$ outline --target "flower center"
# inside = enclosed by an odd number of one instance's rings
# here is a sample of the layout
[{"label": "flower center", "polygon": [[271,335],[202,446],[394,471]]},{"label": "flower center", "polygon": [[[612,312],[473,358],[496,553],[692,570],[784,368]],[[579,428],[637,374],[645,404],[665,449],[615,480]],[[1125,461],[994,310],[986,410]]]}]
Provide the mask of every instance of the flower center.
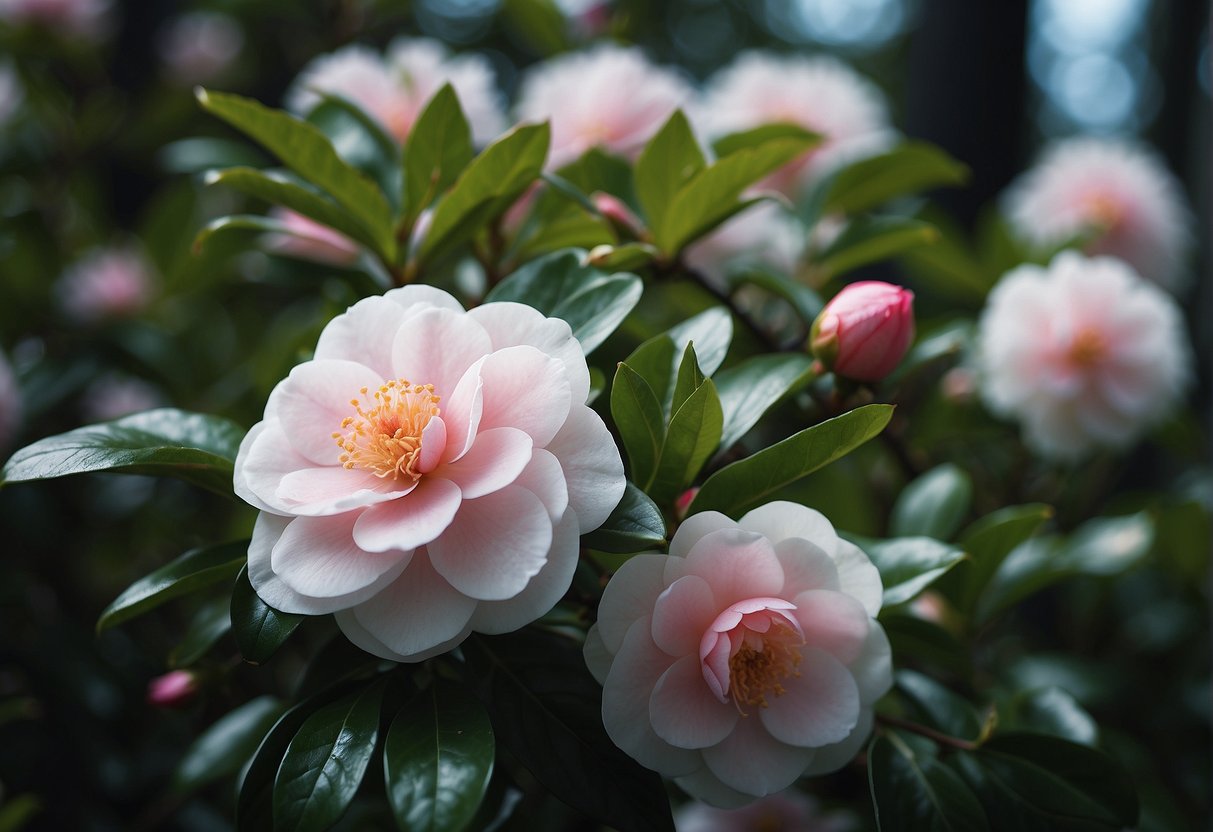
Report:
[{"label": "flower center", "polygon": [[1102,333],[1091,327],[1084,327],[1078,331],[1071,342],[1068,353],[1069,360],[1073,366],[1080,368],[1091,368],[1104,358],[1107,352],[1107,343]]},{"label": "flower center", "polygon": [[764,633],[752,631],[746,633],[740,647],[729,659],[729,692],[740,712],[742,705],[768,707],[767,695],[779,696],[787,692],[781,682],[791,676],[800,676],[797,668],[802,658],[798,648],[804,643],[803,637],[791,626],[778,618],[771,617],[769,629]]},{"label": "flower center", "polygon": [[438,400],[432,384],[416,385],[402,378],[385,382],[368,399],[368,387],[361,388],[362,399],[356,398],[349,400],[357,413],[342,420],[341,431],[331,434],[342,451],[339,460],[346,469],[363,468],[382,478],[400,479],[409,478],[415,482],[421,475],[418,466],[420,458],[422,432],[433,416],[439,416]]},{"label": "flower center", "polygon": [[1124,217],[1124,210],[1119,201],[1103,193],[1096,193],[1087,196],[1084,200],[1085,209],[1092,225],[1099,231],[1108,231],[1119,225]]}]

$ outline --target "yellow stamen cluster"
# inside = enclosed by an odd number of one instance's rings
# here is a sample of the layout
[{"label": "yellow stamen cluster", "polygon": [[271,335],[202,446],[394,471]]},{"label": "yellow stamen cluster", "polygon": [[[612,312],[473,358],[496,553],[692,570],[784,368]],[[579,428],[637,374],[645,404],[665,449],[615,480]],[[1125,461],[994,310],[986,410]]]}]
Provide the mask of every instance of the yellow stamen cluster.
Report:
[{"label": "yellow stamen cluster", "polygon": [[730,678],[729,692],[738,710],[745,715],[742,705],[769,707],[767,695],[780,696],[787,692],[781,681],[800,674],[797,668],[802,658],[798,648],[804,641],[788,625],[774,620],[765,636],[761,637],[760,648],[753,643],[759,640],[749,635],[743,645],[729,660]]},{"label": "yellow stamen cluster", "polygon": [[1101,332],[1091,328],[1084,328],[1077,333],[1071,342],[1068,354],[1071,363],[1078,367],[1088,368],[1098,363],[1105,355],[1107,351],[1106,341]]},{"label": "yellow stamen cluster", "polygon": [[417,469],[420,458],[422,432],[431,419],[440,413],[432,384],[413,384],[403,378],[386,382],[371,394],[365,386],[359,391],[363,398],[349,400],[358,415],[346,417],[341,423],[341,431],[331,434],[342,451],[339,460],[346,469],[363,468],[382,478],[418,480],[422,474]]},{"label": "yellow stamen cluster", "polygon": [[1124,213],[1121,203],[1116,199],[1105,194],[1097,193],[1087,197],[1085,201],[1086,210],[1092,222],[1099,231],[1106,231],[1112,229],[1121,223]]}]

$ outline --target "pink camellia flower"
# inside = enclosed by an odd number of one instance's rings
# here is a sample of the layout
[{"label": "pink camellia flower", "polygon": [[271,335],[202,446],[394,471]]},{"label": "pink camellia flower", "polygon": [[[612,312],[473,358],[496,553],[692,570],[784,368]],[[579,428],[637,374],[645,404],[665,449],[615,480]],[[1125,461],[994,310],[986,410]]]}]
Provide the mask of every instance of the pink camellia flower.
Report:
[{"label": "pink camellia flower", "polygon": [[1190,374],[1191,356],[1184,334],[1181,310],[1163,290],[1136,275],[1123,261],[1105,257],[1088,258],[1068,250],[1057,255],[1049,266],[1023,265],[1005,275],[991,293],[978,327],[982,398],[993,412],[1020,420],[1027,444],[1042,455],[1059,460],[1075,460],[1096,446],[1123,447],[1169,414],[1180,399]]},{"label": "pink camellia flower", "polygon": [[285,208],[277,207],[270,210],[270,216],[284,226],[284,232],[267,234],[263,243],[272,252],[337,266],[350,266],[356,261],[360,250],[359,244],[332,228],[317,222],[303,215]]},{"label": "pink camellia flower", "polygon": [[678,810],[674,816],[676,832],[847,832],[857,827],[852,819],[842,812],[824,813],[815,799],[799,792],[789,790],[762,798],[747,806],[737,809],[721,809],[698,802],[689,803]]},{"label": "pink camellia flower", "polygon": [[604,686],[602,712],[605,727],[615,744],[642,764],[672,778],[693,796],[715,806],[736,807],[786,788],[800,776],[834,771],[854,757],[872,728],[874,702],[892,686],[889,642],[875,618],[882,601],[881,575],[857,546],[838,538],[830,522],[817,511],[789,502],[773,502],[751,511],[736,522],[715,511],[691,515],[670,541],[669,555],[643,554],[630,558],[610,580],[584,647],[588,668]]},{"label": "pink camellia flower", "polygon": [[568,589],[579,552],[579,535],[600,526],[623,494],[624,476],[618,449],[601,419],[586,405],[590,376],[582,352],[567,323],[517,303],[490,303],[465,312],[453,297],[433,287],[413,285],[363,300],[325,326],[312,360],[298,366],[271,393],[263,419],[241,444],[233,476],[237,494],[261,510],[249,549],[249,578],[261,598],[286,613],[335,614],[338,625],[354,643],[373,654],[398,661],[418,661],[453,648],[472,631],[494,634],[514,630],[546,613]]},{"label": "pink camellia flower", "polygon": [[806,183],[842,162],[877,152],[893,140],[886,105],[879,88],[836,59],[827,57],[781,56],[752,50],[740,55],[732,64],[711,78],[696,112],[696,121],[710,139],[772,123],[793,123],[823,135],[823,142],[798,160],[772,175],[761,184],[794,198]]},{"label": "pink camellia flower", "polygon": [[216,12],[197,11],[181,15],[160,32],[157,39],[157,49],[172,78],[182,84],[203,83],[221,75],[238,56],[244,44],[244,37],[238,21],[228,15]]},{"label": "pink camellia flower", "polygon": [[108,0],[0,0],[0,20],[19,25],[36,25],[70,37],[98,39],[106,34],[106,16],[111,4]]},{"label": "pink camellia flower", "polygon": [[1192,220],[1180,183],[1157,156],[1143,146],[1115,139],[1084,137],[1060,141],[1047,149],[1037,164],[1010,187],[1005,199],[1005,210],[1013,227],[1029,244],[1042,249],[1059,246],[1084,235],[1091,235],[1085,247],[1086,254],[1115,256],[1127,262],[1141,275],[1173,291],[1181,280],[1184,262],[1192,241]]},{"label": "pink camellia flower", "polygon": [[193,699],[198,689],[198,679],[193,672],[186,670],[175,670],[151,680],[148,686],[147,697],[148,703],[154,706],[164,708],[174,708],[183,706]]},{"label": "pink camellia flower", "polygon": [[813,324],[810,336],[810,347],[814,356],[839,376],[859,381],[879,381],[889,374],[902,359],[914,338],[913,293],[902,287],[879,281],[861,281],[844,287],[825,307]]},{"label": "pink camellia flower", "polygon": [[639,48],[601,45],[587,51],[566,54],[547,61],[529,70],[522,83],[516,110],[520,119],[530,121],[551,121],[550,169],[558,169],[574,161],[595,146],[626,158],[635,158],[646,143],[678,108],[688,106],[693,96],[692,87],[676,72],[653,65]]},{"label": "pink camellia flower", "polygon": [[4,353],[0,350],[0,452],[5,450],[15,436],[21,420],[22,410],[22,399],[15,374]]},{"label": "pink camellia flower", "polygon": [[380,122],[397,141],[404,141],[429,100],[447,83],[453,86],[477,145],[485,145],[505,129],[505,121],[493,71],[485,59],[478,55],[452,56],[443,44],[435,40],[399,38],[390,44],[385,57],[364,46],[350,46],[315,59],[300,74],[287,97],[288,108],[304,115],[321,101],[320,92],[342,96],[361,107]]},{"label": "pink camellia flower", "polygon": [[136,314],[145,308],[151,299],[154,281],[150,264],[139,250],[132,246],[93,249],[67,269],[56,288],[65,311],[77,321],[90,322]]}]

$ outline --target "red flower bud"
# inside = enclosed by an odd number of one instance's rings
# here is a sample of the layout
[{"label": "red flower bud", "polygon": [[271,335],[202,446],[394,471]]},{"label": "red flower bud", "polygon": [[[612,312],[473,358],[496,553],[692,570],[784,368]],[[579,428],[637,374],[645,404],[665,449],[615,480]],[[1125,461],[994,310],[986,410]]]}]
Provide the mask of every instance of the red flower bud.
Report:
[{"label": "red flower bud", "polygon": [[846,286],[826,305],[813,324],[810,335],[810,350],[822,364],[840,376],[859,381],[875,382],[888,375],[902,359],[914,337],[913,293],[902,287],[878,281],[863,281]]}]

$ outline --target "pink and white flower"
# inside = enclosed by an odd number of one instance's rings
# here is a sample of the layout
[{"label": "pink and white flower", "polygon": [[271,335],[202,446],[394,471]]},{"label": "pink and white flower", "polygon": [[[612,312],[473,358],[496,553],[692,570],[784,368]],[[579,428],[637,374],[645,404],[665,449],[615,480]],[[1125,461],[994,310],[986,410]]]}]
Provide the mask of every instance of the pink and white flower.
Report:
[{"label": "pink and white flower", "polygon": [[485,145],[505,129],[505,121],[493,71],[485,58],[479,55],[451,55],[444,45],[432,39],[399,38],[389,45],[385,57],[368,47],[353,45],[315,59],[300,74],[287,97],[288,108],[304,115],[321,101],[320,92],[342,96],[363,108],[399,141],[404,141],[429,100],[447,83],[451,84],[457,95],[476,144]]},{"label": "pink and white flower", "polygon": [[154,283],[151,265],[136,247],[126,246],[93,249],[67,269],[56,288],[62,304],[69,317],[82,322],[94,322],[105,319],[134,315],[143,310],[151,300]]},{"label": "pink and white flower", "polygon": [[678,810],[674,816],[676,832],[847,832],[857,826],[847,814],[836,812],[824,812],[814,797],[792,790],[788,790],[762,798],[747,806],[736,809],[721,809],[698,802],[689,803]]},{"label": "pink and white flower", "polygon": [[71,37],[90,39],[99,39],[106,34],[107,26],[106,17],[110,7],[110,0],[0,0],[0,20],[13,24],[26,25],[37,25]]},{"label": "pink and white flower", "polygon": [[546,613],[568,589],[579,553],[579,535],[602,524],[623,493],[624,477],[619,451],[601,419],[586,405],[590,378],[580,345],[565,322],[516,303],[490,303],[465,312],[453,297],[433,287],[413,285],[363,300],[325,326],[312,360],[298,366],[271,393],[263,419],[242,442],[235,466],[235,492],[261,510],[249,549],[249,578],[260,596],[278,610],[308,614],[336,613],[337,624],[355,644],[376,655],[399,661],[418,661],[453,648],[471,632],[500,633],[514,630]]},{"label": "pink and white flower", "polygon": [[1180,184],[1161,159],[1143,146],[1116,139],[1082,137],[1062,141],[1048,147],[1036,165],[1017,180],[1005,195],[1005,211],[1015,231],[1031,245],[1043,249],[1059,246],[1084,235],[1091,235],[1085,249],[1088,254],[1115,256],[1127,262],[1142,276],[1172,290],[1182,281],[1184,262],[1192,244],[1192,218]]},{"label": "pink and white flower", "polygon": [[861,550],[839,538],[824,515],[796,503],[773,502],[751,511],[736,522],[715,511],[691,515],[670,541],[669,555],[643,554],[628,560],[609,582],[584,648],[587,665],[604,687],[602,711],[605,727],[616,745],[644,765],[672,778],[691,795],[715,806],[736,807],[789,787],[800,775],[833,772],[852,758],[871,731],[874,703],[892,684],[889,641],[875,619],[882,602],[882,578]]},{"label": "pink and white flower", "polygon": [[630,159],[635,158],[646,143],[678,108],[685,108],[693,99],[693,89],[678,72],[653,65],[639,48],[600,45],[587,51],[566,54],[547,61],[529,70],[522,83],[516,110],[521,121],[551,121],[550,169],[558,169],[574,161],[594,146]]},{"label": "pink and white flower", "polygon": [[913,293],[903,287],[881,281],[860,281],[846,286],[828,302],[812,325],[809,345],[813,355],[838,376],[861,381],[873,382],[881,380],[894,370],[904,356],[914,338]]},{"label": "pink and white flower", "polygon": [[203,83],[221,75],[236,59],[244,46],[244,35],[237,20],[226,14],[215,12],[196,11],[179,16],[160,32],[157,39],[157,51],[173,79],[182,84]]},{"label": "pink and white flower", "polygon": [[982,366],[981,393],[992,412],[1020,420],[1027,444],[1042,455],[1059,460],[1075,460],[1097,446],[1124,447],[1169,414],[1178,403],[1189,378],[1191,358],[1184,333],[1181,313],[1174,300],[1153,284],[1138,277],[1126,263],[1109,257],[1087,258],[1074,252],[1062,252],[1046,267],[1023,265],[1006,274],[991,293],[979,325],[979,358]]},{"label": "pink and white flower", "polygon": [[761,183],[761,187],[774,188],[793,198],[814,178],[840,164],[883,150],[893,139],[887,107],[880,89],[837,59],[826,57],[782,56],[753,50],[740,55],[730,66],[717,73],[709,81],[696,113],[696,122],[710,139],[772,123],[794,123],[824,136],[823,142]]},{"label": "pink and white flower", "polygon": [[360,250],[359,244],[337,230],[288,209],[276,207],[270,210],[270,216],[282,224],[284,231],[267,234],[263,242],[270,251],[281,254],[336,266],[350,266],[357,260]]}]

